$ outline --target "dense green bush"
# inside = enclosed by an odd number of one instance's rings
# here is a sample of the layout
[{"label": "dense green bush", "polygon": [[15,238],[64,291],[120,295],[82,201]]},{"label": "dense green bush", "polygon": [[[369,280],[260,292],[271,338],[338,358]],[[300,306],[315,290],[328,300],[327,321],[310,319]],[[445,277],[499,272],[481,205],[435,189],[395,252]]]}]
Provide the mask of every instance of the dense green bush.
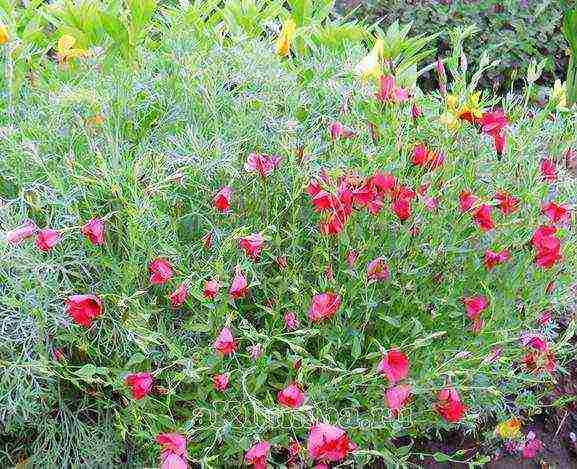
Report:
[{"label": "dense green bush", "polygon": [[527,1],[519,0],[476,0],[472,1],[430,0],[344,0],[339,3],[341,11],[347,14],[354,10],[353,15],[369,22],[382,21],[385,26],[396,20],[404,23],[413,22],[413,30],[422,33],[441,33],[439,40],[439,55],[443,55],[449,44],[447,32],[453,27],[475,25],[480,29],[476,40],[467,44],[465,49],[468,59],[474,66],[478,65],[480,56],[484,52],[500,60],[499,65],[488,72],[483,81],[483,85],[507,90],[511,84],[522,85],[524,73],[530,61],[547,61],[543,79],[550,87],[555,78],[564,79],[567,62],[566,50],[567,45],[560,32],[561,18],[567,2],[563,0]]}]

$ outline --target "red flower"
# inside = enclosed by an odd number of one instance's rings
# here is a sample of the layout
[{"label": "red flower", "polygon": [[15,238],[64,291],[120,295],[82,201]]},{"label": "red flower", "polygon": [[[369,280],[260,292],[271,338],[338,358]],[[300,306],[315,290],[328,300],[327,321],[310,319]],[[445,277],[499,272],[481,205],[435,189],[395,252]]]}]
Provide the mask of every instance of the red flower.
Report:
[{"label": "red flower", "polygon": [[266,462],[270,449],[270,444],[266,441],[260,441],[251,447],[246,453],[245,457],[245,461],[248,466],[252,465],[254,469],[266,469],[267,464]]},{"label": "red flower", "polygon": [[414,103],[413,102],[411,109],[411,115],[413,120],[417,120],[418,118],[422,116],[422,112],[418,106]]},{"label": "red flower", "polygon": [[20,243],[26,239],[32,236],[36,233],[37,227],[31,221],[27,221],[20,227],[16,229],[6,232],[5,238],[8,243],[12,245],[16,245]]},{"label": "red flower", "polygon": [[89,220],[86,224],[81,227],[81,231],[84,236],[94,245],[102,245],[104,242],[104,223],[100,218],[96,218]]},{"label": "red flower", "polygon": [[390,174],[377,172],[371,177],[370,181],[371,185],[379,192],[383,195],[387,195],[392,192],[396,185],[396,177]]},{"label": "red flower", "polygon": [[232,190],[230,187],[222,187],[219,191],[213,198],[213,204],[216,210],[222,213],[227,212],[230,207],[230,201]]},{"label": "red flower", "polygon": [[125,377],[125,384],[130,388],[132,396],[135,400],[139,400],[145,397],[150,391],[152,387],[153,379],[152,375],[147,372],[131,373]]},{"label": "red flower", "polygon": [[443,154],[437,151],[429,150],[424,144],[418,144],[412,148],[411,161],[414,165],[419,166],[431,170],[433,170],[441,166],[444,161],[444,157]]},{"label": "red flower", "polygon": [[503,154],[506,142],[504,132],[500,132],[492,135],[493,141],[493,145],[497,154],[500,156]]},{"label": "red flower", "polygon": [[319,423],[310,428],[307,443],[307,450],[311,459],[326,462],[335,462],[340,461],[346,458],[349,452],[354,451],[357,447],[349,439],[345,431],[338,427],[327,424]]},{"label": "red flower", "polygon": [[551,268],[555,263],[561,259],[560,249],[561,243],[559,239],[554,236],[556,232],[556,227],[540,226],[535,232],[532,238],[532,243],[537,252],[536,257],[534,261],[537,266],[544,268]]},{"label": "red flower", "polygon": [[262,249],[264,245],[264,238],[260,233],[256,233],[239,239],[239,246],[245,253],[248,257],[256,261],[259,257]]},{"label": "red flower", "polygon": [[186,283],[183,282],[169,297],[172,306],[176,308],[182,306],[187,298],[188,292]]},{"label": "red flower", "polygon": [[349,129],[339,122],[335,121],[330,123],[328,129],[332,140],[334,141],[340,138],[348,139],[353,137],[356,135],[355,132]]},{"label": "red flower", "polygon": [[546,352],[550,349],[545,339],[540,336],[536,334],[526,334],[521,337],[521,341],[522,345],[530,347],[540,352]]},{"label": "red flower", "polygon": [[209,299],[214,299],[218,293],[219,289],[220,289],[220,285],[217,280],[211,279],[210,279],[205,282],[203,290],[203,294],[204,298]]},{"label": "red flower", "polygon": [[479,318],[480,314],[486,309],[489,303],[488,299],[481,295],[476,295],[478,296],[467,297],[462,300],[464,304],[468,318],[474,321]]},{"label": "red flower", "polygon": [[411,208],[410,201],[406,199],[397,199],[392,202],[391,207],[392,210],[397,216],[400,220],[400,221],[404,221],[408,219],[411,215]]},{"label": "red flower", "polygon": [[221,392],[225,390],[228,386],[229,382],[229,377],[227,373],[222,373],[224,374],[220,374],[212,376],[213,387],[216,391]]},{"label": "red flower", "polygon": [[299,322],[295,313],[291,311],[290,311],[284,314],[284,316],[285,328],[286,326],[287,330],[292,331],[298,328],[299,326]]},{"label": "red flower", "polygon": [[150,283],[154,285],[160,285],[166,283],[173,275],[172,267],[169,261],[163,258],[157,258],[149,263],[148,269],[150,274]]},{"label": "red flower", "polygon": [[385,375],[391,385],[393,385],[408,376],[409,368],[409,361],[405,354],[395,349],[390,349],[385,355],[379,363],[377,367],[378,372]]},{"label": "red flower", "polygon": [[498,111],[485,112],[480,120],[481,127],[483,132],[492,135],[500,133],[508,124],[507,118],[502,110],[496,110]]},{"label": "red flower", "polygon": [[77,324],[88,328],[93,323],[91,322],[102,314],[102,301],[95,295],[90,294],[86,295],[71,295],[66,301],[66,312],[73,320]]},{"label": "red flower", "polygon": [[382,75],[380,78],[379,90],[376,94],[376,99],[384,103],[401,103],[409,100],[409,94],[408,90],[397,86],[395,83],[395,77],[391,75]]},{"label": "red flower", "polygon": [[35,243],[38,249],[44,252],[47,252],[61,240],[60,235],[57,230],[49,229],[43,229],[38,232],[36,236]]},{"label": "red flower", "polygon": [[519,199],[503,191],[495,193],[494,199],[498,202],[498,206],[501,211],[504,215],[508,215],[513,213],[518,209]]},{"label": "red flower", "polygon": [[280,404],[286,407],[295,409],[301,407],[303,404],[305,399],[305,395],[300,389],[297,384],[292,383],[285,388],[281,390],[277,393],[277,399]]},{"label": "red flower", "polygon": [[229,293],[232,299],[240,299],[245,297],[248,289],[248,283],[241,270],[237,267],[235,270],[235,275],[232,282],[231,286],[229,290]]},{"label": "red flower", "polygon": [[446,421],[452,423],[458,422],[463,416],[466,410],[466,406],[461,403],[459,394],[454,388],[446,388],[439,392],[437,397],[438,401],[435,407],[436,412]]},{"label": "red flower", "polygon": [[553,160],[548,158],[543,158],[540,162],[540,166],[541,178],[548,183],[552,183],[556,182],[557,178],[557,171],[556,166]]},{"label": "red flower", "polygon": [[565,206],[557,204],[554,202],[550,202],[542,206],[542,213],[548,217],[552,223],[568,222],[570,218],[570,214],[569,210]]},{"label": "red flower", "polygon": [[556,361],[554,353],[551,351],[541,352],[535,351],[537,352],[530,352],[522,359],[522,363],[526,366],[529,371],[536,373],[542,371],[546,371],[550,373],[554,373],[556,366]]},{"label": "red flower", "polygon": [[510,255],[507,250],[503,250],[499,252],[495,252],[490,250],[486,250],[484,257],[484,265],[487,270],[491,270],[493,268],[497,265],[505,262],[510,259]]},{"label": "red flower", "polygon": [[213,345],[214,349],[222,356],[228,355],[234,352],[237,347],[237,343],[234,339],[232,332],[229,328],[225,327],[221,330],[219,335]]},{"label": "red flower", "polygon": [[384,281],[388,279],[389,275],[389,271],[383,257],[378,257],[371,261],[367,266],[367,277],[368,281]]},{"label": "red flower", "polygon": [[161,459],[162,463],[160,469],[187,469],[187,463],[186,438],[177,433],[164,433],[157,436],[156,439],[157,443],[161,446]]},{"label": "red flower", "polygon": [[401,384],[387,389],[385,392],[385,401],[387,406],[391,412],[394,417],[398,417],[402,408],[408,403],[411,393],[411,385]]},{"label": "red flower", "polygon": [[477,201],[477,197],[476,197],[469,192],[467,191],[462,191],[459,195],[459,203],[460,209],[462,213],[468,212],[476,203]]},{"label": "red flower", "polygon": [[331,293],[314,294],[308,313],[308,318],[314,322],[320,322],[333,316],[339,308],[341,304],[341,300],[338,294]]},{"label": "red flower", "polygon": [[270,175],[274,169],[276,169],[280,163],[281,157],[277,156],[273,156],[255,153],[254,152],[249,154],[248,158],[245,164],[245,170],[248,172],[255,172],[259,174],[263,178]]},{"label": "red flower", "polygon": [[492,207],[486,204],[482,204],[473,214],[473,219],[477,224],[482,231],[488,231],[493,229],[494,225],[493,221],[491,217],[492,211]]}]

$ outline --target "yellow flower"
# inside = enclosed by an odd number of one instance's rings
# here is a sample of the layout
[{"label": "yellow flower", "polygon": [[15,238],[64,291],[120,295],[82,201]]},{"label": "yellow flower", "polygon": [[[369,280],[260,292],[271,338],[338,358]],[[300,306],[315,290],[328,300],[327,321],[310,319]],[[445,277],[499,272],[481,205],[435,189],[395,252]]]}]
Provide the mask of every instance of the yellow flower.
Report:
[{"label": "yellow flower", "polygon": [[76,38],[70,35],[65,34],[60,37],[58,42],[57,51],[57,57],[60,63],[65,63],[69,60],[75,58],[81,58],[88,57],[89,53],[87,50],[79,48],[73,48],[76,42]]},{"label": "yellow flower", "polygon": [[457,97],[451,94],[448,94],[446,98],[446,102],[447,106],[448,109],[454,111],[456,110],[458,101]]},{"label": "yellow flower", "polygon": [[459,127],[460,123],[460,122],[458,118],[454,113],[450,111],[446,111],[445,113],[440,116],[440,122],[448,127],[452,129],[455,129]]},{"label": "yellow flower", "polygon": [[375,43],[371,52],[360,61],[355,68],[355,72],[364,80],[365,80],[371,77],[379,78],[381,74],[381,59],[384,47],[384,43],[382,39],[378,39]]},{"label": "yellow flower", "polygon": [[566,91],[566,86],[558,79],[554,82],[554,86],[551,92],[551,100],[557,103],[556,106],[558,110],[567,110]]},{"label": "yellow flower", "polygon": [[291,43],[296,29],[296,25],[294,21],[290,18],[284,21],[282,29],[276,43],[276,52],[279,56],[283,57],[288,55],[290,50]]},{"label": "yellow flower", "polygon": [[472,122],[482,117],[483,113],[480,107],[479,101],[481,92],[476,92],[471,95],[468,99],[465,105],[460,108],[457,113],[457,117]]},{"label": "yellow flower", "polygon": [[516,418],[511,418],[507,420],[498,424],[496,428],[496,432],[501,438],[506,439],[511,439],[515,438],[520,435],[521,424],[520,420]]},{"label": "yellow flower", "polygon": [[0,45],[4,45],[5,44],[10,40],[10,36],[8,30],[8,29],[5,25],[1,24],[0,25]]}]

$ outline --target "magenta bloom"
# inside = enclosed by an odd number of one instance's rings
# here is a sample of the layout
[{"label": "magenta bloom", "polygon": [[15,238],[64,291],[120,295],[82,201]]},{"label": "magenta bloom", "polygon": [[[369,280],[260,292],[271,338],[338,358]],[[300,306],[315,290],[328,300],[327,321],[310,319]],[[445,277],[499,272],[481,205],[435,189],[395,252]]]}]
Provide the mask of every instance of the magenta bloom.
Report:
[{"label": "magenta bloom", "polygon": [[88,221],[85,225],[81,227],[81,233],[94,245],[103,245],[105,236],[104,233],[104,223],[100,218],[95,218]]},{"label": "magenta bloom", "polygon": [[292,383],[285,388],[279,391],[277,395],[278,402],[283,406],[295,409],[302,406],[304,402],[305,398],[305,394],[301,391],[297,384]]},{"label": "magenta bloom", "polygon": [[392,385],[407,377],[409,370],[409,361],[405,354],[395,349],[390,349],[385,355],[379,363],[376,370],[381,374],[385,375],[388,380]]},{"label": "magenta bloom", "polygon": [[368,281],[383,281],[387,280],[389,276],[389,272],[387,264],[385,262],[384,258],[378,257],[371,261],[367,266],[367,277]]},{"label": "magenta bloom", "polygon": [[268,176],[277,168],[281,161],[281,157],[277,156],[273,156],[252,152],[254,153],[250,153],[245,164],[245,170],[248,172],[255,172],[259,174],[263,178]]},{"label": "magenta bloom", "polygon": [[38,249],[44,252],[50,251],[60,240],[60,235],[57,230],[49,229],[43,229],[37,233],[35,242]]},{"label": "magenta bloom", "polygon": [[253,469],[266,469],[266,462],[270,449],[270,444],[266,441],[260,441],[252,446],[246,453],[245,458],[246,465],[253,466]]},{"label": "magenta bloom", "polygon": [[161,469],[187,469],[188,467],[187,461],[186,438],[178,433],[164,433],[157,436],[156,439],[157,443],[161,446]]},{"label": "magenta bloom", "polygon": [[31,237],[36,233],[37,227],[31,221],[27,221],[20,227],[10,231],[6,232],[5,238],[8,243],[12,245],[16,245],[20,243],[26,239]]},{"label": "magenta bloom", "polygon": [[260,233],[255,233],[248,236],[239,239],[239,246],[245,253],[251,259],[256,261],[259,257],[264,245],[265,241],[263,237]]},{"label": "magenta bloom", "polygon": [[341,302],[339,295],[332,293],[321,293],[313,296],[310,308],[308,314],[309,319],[314,322],[320,322],[333,316],[339,309]]},{"label": "magenta bloom", "polygon": [[237,344],[233,336],[232,331],[228,327],[224,327],[221,331],[219,335],[213,345],[214,348],[220,355],[225,356],[230,354],[234,352],[237,346]]},{"label": "magenta bloom", "polygon": [[137,373],[133,373],[126,376],[125,381],[126,385],[130,388],[132,396],[135,400],[139,400],[145,397],[150,391],[152,387],[153,382],[153,378],[151,374],[147,372],[141,372]]},{"label": "magenta bloom", "polygon": [[314,460],[324,462],[337,462],[345,459],[350,452],[356,450],[356,445],[350,441],[345,431],[338,427],[327,424],[320,423],[315,425],[309,430],[309,434],[307,442],[307,450],[310,457]]}]

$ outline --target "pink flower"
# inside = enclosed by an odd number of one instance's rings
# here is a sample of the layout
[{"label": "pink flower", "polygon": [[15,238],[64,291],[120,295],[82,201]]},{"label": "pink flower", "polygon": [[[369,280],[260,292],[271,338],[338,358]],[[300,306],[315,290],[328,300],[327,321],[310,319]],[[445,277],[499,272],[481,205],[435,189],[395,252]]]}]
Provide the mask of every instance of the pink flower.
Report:
[{"label": "pink flower", "polygon": [[339,295],[328,292],[326,293],[318,294],[314,295],[308,313],[308,318],[314,322],[320,322],[333,316],[338,310],[340,308],[341,302]]},{"label": "pink flower", "polygon": [[487,270],[490,270],[499,264],[506,262],[510,259],[510,255],[507,250],[503,250],[499,252],[495,252],[490,250],[486,250],[484,257],[484,265]]},{"label": "pink flower", "polygon": [[303,404],[305,399],[305,395],[300,389],[297,384],[292,383],[285,388],[281,390],[277,393],[277,399],[280,404],[286,407],[295,409],[301,407]]},{"label": "pink flower", "polygon": [[345,431],[338,427],[327,424],[319,423],[310,428],[307,443],[307,450],[311,459],[326,462],[337,462],[346,458],[348,453],[356,449],[356,445],[350,441]]},{"label": "pink flower", "polygon": [[38,232],[36,236],[35,243],[38,249],[44,252],[50,251],[60,240],[60,235],[57,230],[49,229],[43,229]]},{"label": "pink flower", "polygon": [[531,241],[533,246],[537,252],[534,262],[538,266],[544,268],[551,268],[555,263],[561,259],[560,249],[561,243],[559,239],[554,236],[557,228],[548,226],[540,226],[535,232]]},{"label": "pink flower", "polygon": [[166,283],[173,275],[172,267],[169,261],[163,258],[157,258],[149,263],[148,269],[150,274],[150,283],[154,285],[160,285]]},{"label": "pink flower", "polygon": [[477,197],[476,197],[469,192],[467,191],[462,191],[459,195],[459,203],[460,209],[463,213],[467,212],[475,205],[477,201]]},{"label": "pink flower", "polygon": [[94,245],[103,245],[105,236],[104,233],[104,222],[98,218],[90,219],[86,224],[81,227],[81,233]]},{"label": "pink flower", "polygon": [[548,183],[552,183],[556,182],[557,178],[557,171],[556,166],[553,160],[548,158],[543,158],[540,162],[540,168],[541,178]]},{"label": "pink flower", "polygon": [[359,256],[359,255],[358,251],[352,250],[348,252],[347,257],[347,263],[350,269],[351,267],[351,270],[354,266]]},{"label": "pink flower", "polygon": [[538,439],[533,431],[529,431],[527,435],[527,440],[522,450],[522,457],[525,459],[532,459],[536,457],[538,453],[542,452],[543,446],[542,442]]},{"label": "pink flower", "polygon": [[221,331],[219,335],[213,345],[214,348],[220,355],[225,356],[230,354],[234,352],[237,346],[237,344],[233,336],[232,331],[228,327],[224,327]]},{"label": "pink flower", "polygon": [[413,120],[417,120],[418,118],[422,116],[422,112],[418,106],[417,106],[414,102],[411,107],[411,115]]},{"label": "pink flower", "polygon": [[542,213],[548,217],[552,223],[564,223],[569,221],[570,217],[570,213],[567,207],[557,204],[554,202],[550,202],[542,206]]},{"label": "pink flower", "polygon": [[226,373],[222,373],[224,374],[220,374],[212,376],[213,387],[216,391],[220,392],[224,391],[228,387],[229,381],[229,375]]},{"label": "pink flower", "polygon": [[156,439],[157,443],[161,446],[161,469],[188,469],[187,461],[186,440],[187,439],[178,433],[164,433],[157,436]]},{"label": "pink flower", "polygon": [[93,321],[93,320],[102,315],[102,301],[95,295],[90,294],[86,295],[71,295],[66,301],[66,312],[73,320],[77,324],[87,328],[90,327]]},{"label": "pink flower", "polygon": [[367,268],[367,277],[368,281],[383,281],[387,280],[389,276],[389,272],[388,267],[385,262],[384,258],[378,257],[368,263]]},{"label": "pink flower", "polygon": [[266,441],[260,441],[251,447],[246,453],[245,457],[245,461],[248,466],[252,465],[254,469],[266,469],[266,462],[270,449],[270,444]]},{"label": "pink flower", "polygon": [[480,314],[486,309],[489,303],[486,297],[480,295],[476,295],[478,296],[467,297],[463,299],[463,300],[468,318],[474,321],[479,318]]},{"label": "pink flower", "polygon": [[235,270],[235,275],[232,282],[231,286],[229,290],[229,293],[232,299],[241,299],[245,297],[248,289],[248,284],[241,270],[237,267]]},{"label": "pink flower", "polygon": [[253,260],[258,260],[261,251],[264,245],[264,238],[260,233],[256,233],[239,239],[239,244],[240,248],[244,251],[247,256]]},{"label": "pink flower", "polygon": [[26,239],[32,236],[36,233],[37,227],[30,221],[26,221],[22,226],[16,229],[6,232],[5,238],[8,243],[12,245],[16,245],[20,243]]},{"label": "pink flower", "polygon": [[261,344],[255,344],[248,347],[247,348],[247,349],[252,360],[257,360],[261,355],[263,351],[262,346]]},{"label": "pink flower", "polygon": [[449,423],[454,423],[459,421],[463,416],[466,410],[466,406],[461,403],[459,394],[454,388],[445,388],[438,393],[438,401],[434,408],[440,416]]},{"label": "pink flower", "polygon": [[204,298],[209,299],[214,299],[218,293],[219,289],[220,289],[220,285],[218,281],[213,279],[210,279],[205,282],[203,290],[203,294]]},{"label": "pink flower", "polygon": [[183,282],[170,296],[170,301],[173,307],[179,307],[183,304],[186,299],[188,294],[187,287],[186,283]]},{"label": "pink flower", "polygon": [[356,135],[355,132],[349,129],[339,122],[335,121],[330,123],[328,129],[332,140],[334,141],[340,138],[348,139],[353,137]]},{"label": "pink flower", "polygon": [[379,363],[377,367],[377,372],[386,376],[390,384],[394,385],[399,381],[407,377],[409,370],[409,361],[405,354],[395,349],[390,349],[385,355]]},{"label": "pink flower", "polygon": [[379,89],[376,95],[376,99],[384,103],[401,103],[409,100],[409,92],[406,88],[398,87],[395,83],[395,77],[391,75],[381,75],[380,80]]},{"label": "pink flower", "polygon": [[411,386],[409,385],[402,384],[387,389],[385,392],[385,401],[387,406],[391,411],[391,412],[394,417],[398,417],[402,408],[408,403],[411,393]]},{"label": "pink flower", "polygon": [[255,172],[259,174],[263,178],[268,176],[277,168],[281,161],[281,157],[277,156],[273,156],[252,152],[254,153],[250,153],[245,164],[245,170],[248,172]]},{"label": "pink flower", "polygon": [[232,190],[230,187],[222,187],[219,191],[213,198],[213,204],[216,210],[222,213],[227,212],[230,207],[230,201]]},{"label": "pink flower", "polygon": [[430,150],[423,144],[418,144],[413,147],[411,157],[411,161],[414,165],[422,167],[429,170],[433,170],[441,166],[444,161],[444,155],[438,151]]},{"label": "pink flower", "polygon": [[536,334],[526,334],[521,337],[521,342],[523,346],[528,346],[538,351],[543,353],[548,352],[549,348],[547,342],[540,336]]},{"label": "pink flower", "polygon": [[125,381],[126,385],[130,388],[132,396],[135,400],[139,400],[145,397],[150,391],[152,387],[153,382],[153,378],[151,374],[147,372],[141,372],[129,374],[125,377]]},{"label": "pink flower", "polygon": [[289,311],[285,313],[283,318],[285,323],[285,327],[290,331],[296,330],[299,326],[299,322],[297,317],[295,313],[291,311]]}]

